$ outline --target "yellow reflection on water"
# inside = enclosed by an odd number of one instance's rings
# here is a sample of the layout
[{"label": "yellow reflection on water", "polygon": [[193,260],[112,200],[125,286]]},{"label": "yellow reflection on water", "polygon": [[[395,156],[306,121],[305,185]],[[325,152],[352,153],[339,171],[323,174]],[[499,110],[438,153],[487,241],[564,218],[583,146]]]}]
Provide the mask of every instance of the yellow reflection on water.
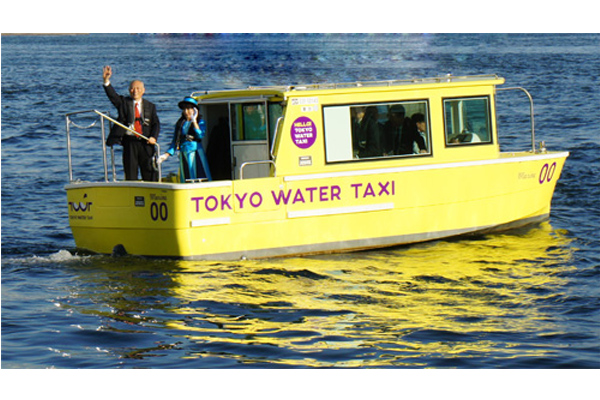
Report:
[{"label": "yellow reflection on water", "polygon": [[336,255],[245,261],[234,263],[178,262],[178,271],[173,274],[173,293],[184,305],[171,311],[182,317],[168,322],[167,327],[179,330],[180,335],[198,344],[198,351],[188,353],[189,357],[226,357],[249,363],[265,360],[288,365],[352,367],[376,366],[429,366],[428,360],[481,357],[488,359],[545,355],[549,350],[532,342],[522,343],[523,338],[551,332],[560,332],[560,326],[548,320],[542,307],[564,292],[564,272],[571,269],[569,240],[545,223],[527,231],[452,241],[441,241],[386,250]]}]

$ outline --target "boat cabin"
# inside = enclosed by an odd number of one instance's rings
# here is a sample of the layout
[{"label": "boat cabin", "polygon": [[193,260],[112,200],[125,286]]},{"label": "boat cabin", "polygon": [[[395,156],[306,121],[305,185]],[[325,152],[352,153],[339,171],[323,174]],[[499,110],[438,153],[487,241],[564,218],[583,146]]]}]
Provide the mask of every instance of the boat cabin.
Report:
[{"label": "boat cabin", "polygon": [[499,152],[494,102],[495,86],[505,82],[501,77],[492,76],[452,77],[399,81],[387,81],[277,87],[250,87],[244,90],[194,92],[191,96],[197,99],[207,126],[205,145],[213,180],[246,179],[282,175],[306,174],[358,170],[389,165],[420,165],[435,162],[462,161],[497,157]]}]

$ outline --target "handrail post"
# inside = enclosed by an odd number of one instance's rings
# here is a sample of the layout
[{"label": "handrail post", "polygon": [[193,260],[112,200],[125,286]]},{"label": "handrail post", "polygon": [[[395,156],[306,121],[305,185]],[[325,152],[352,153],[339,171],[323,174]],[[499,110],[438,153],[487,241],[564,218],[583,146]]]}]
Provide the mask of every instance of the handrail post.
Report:
[{"label": "handrail post", "polygon": [[535,142],[535,138],[534,117],[534,112],[533,99],[529,92],[523,88],[520,89],[525,92],[525,93],[528,97],[530,102],[530,106],[531,126],[531,132],[532,148],[532,152],[535,153],[536,151]]},{"label": "handrail post", "polygon": [[[106,152],[106,148],[105,127],[104,120],[105,119],[101,118],[101,126],[102,140],[103,160],[104,168],[105,182],[108,182],[108,166]],[[114,160],[113,163],[114,165]]]},{"label": "handrail post", "polygon": [[[147,141],[149,141],[147,137],[124,125],[112,118],[96,110],[92,110],[101,117],[102,121],[106,119],[113,123],[130,132],[134,135],[139,137]],[[162,178],[162,165],[157,163],[158,173],[158,181],[160,182]],[[160,155],[160,146],[157,141],[155,144],[157,154]],[[113,161],[113,168],[114,166],[114,159]],[[104,143],[104,138],[103,141]]]},{"label": "handrail post", "polygon": [[152,157],[155,157],[156,164],[158,169],[158,182],[161,182],[162,178],[162,164],[160,163],[158,163],[158,158],[160,155],[160,146],[157,141],[155,145],[156,149],[156,154]]},{"label": "handrail post", "polygon": [[70,120],[68,114],[66,117],[66,124],[67,144],[68,166],[69,179],[69,183],[73,182],[72,161],[71,145],[70,136]]},{"label": "handrail post", "polygon": [[111,156],[112,174],[113,178],[113,182],[115,182],[117,181],[116,168],[115,161],[114,148],[111,146],[110,145]]},{"label": "handrail post", "polygon": [[520,90],[524,92],[527,96],[529,100],[530,106],[530,110],[531,132],[531,138],[532,152],[534,153],[536,152],[535,141],[535,135],[534,116],[534,112],[533,99],[531,95],[525,88],[521,87],[511,87],[507,88],[496,88],[497,91]]},{"label": "handrail post", "polygon": [[279,134],[280,124],[283,121],[284,117],[282,116],[277,119],[276,123],[275,132],[272,142],[270,151],[271,157],[274,161],[275,159],[274,150],[276,145],[279,138]]},{"label": "handrail post", "polygon": [[[132,129],[123,125],[108,115],[96,110],[87,110],[83,111],[78,111],[65,114],[66,122],[67,149],[69,176],[69,183],[73,182],[72,150],[71,145],[70,128],[71,124],[79,128],[86,129],[93,127],[97,122],[97,120],[87,127],[81,127],[71,120],[70,116],[76,114],[95,113],[100,117],[101,127],[102,150],[103,154],[104,178],[105,182],[109,182],[108,173],[107,144],[106,146],[106,128],[105,119],[117,125],[130,132],[134,135],[146,140],[148,140],[148,138],[136,132]],[[117,181],[117,176],[116,172],[114,148],[110,145],[111,153],[111,162],[113,181]],[[157,163],[158,175],[158,181],[160,182],[162,178],[162,169],[161,165]],[[160,155],[160,146],[158,142],[155,145],[156,155]]]}]

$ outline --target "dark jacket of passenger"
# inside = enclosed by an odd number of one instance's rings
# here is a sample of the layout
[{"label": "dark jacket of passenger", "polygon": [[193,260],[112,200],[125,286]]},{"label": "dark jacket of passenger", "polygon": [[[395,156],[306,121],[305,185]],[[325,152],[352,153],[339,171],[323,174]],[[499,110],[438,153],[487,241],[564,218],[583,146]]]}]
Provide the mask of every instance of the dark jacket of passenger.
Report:
[{"label": "dark jacket of passenger", "polygon": [[[134,99],[129,96],[121,96],[115,90],[111,84],[103,86],[106,93],[111,102],[116,108],[118,112],[117,121],[126,126],[131,126],[135,121]],[[160,129],[160,122],[157,114],[156,107],[153,103],[143,98],[142,103],[141,117],[142,121],[142,134],[148,138],[153,137],[158,140]],[[130,138],[137,141],[136,137],[125,134],[126,130],[114,123],[107,139],[107,145],[120,144],[124,138]]]},{"label": "dark jacket of passenger", "polygon": [[399,135],[398,129],[393,127],[389,121],[384,124],[383,128],[383,132],[385,139],[385,149],[388,154],[394,154],[398,155],[407,154],[414,154],[413,143],[416,142],[420,150],[426,150],[425,141],[418,132],[416,125],[409,118],[405,118],[401,128],[401,135]]}]

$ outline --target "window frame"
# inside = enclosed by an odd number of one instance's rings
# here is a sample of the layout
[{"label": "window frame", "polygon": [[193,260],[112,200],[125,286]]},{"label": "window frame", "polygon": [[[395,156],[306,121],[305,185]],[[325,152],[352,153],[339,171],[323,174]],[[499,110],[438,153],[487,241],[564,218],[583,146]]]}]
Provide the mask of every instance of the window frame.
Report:
[{"label": "window frame", "polygon": [[[323,132],[324,137],[323,141],[324,149],[325,164],[355,163],[360,162],[385,161],[418,157],[433,157],[430,98],[418,98],[416,99],[409,99],[397,100],[360,103],[349,103],[331,104],[323,105],[321,109],[323,124]],[[352,122],[352,108],[356,107],[385,106],[390,107],[394,105],[401,105],[420,103],[424,105],[425,109],[423,113],[427,124],[427,131],[426,142],[428,153],[410,154],[395,154],[384,156],[378,156],[359,158],[354,158],[354,152]],[[348,137],[352,151],[352,158],[339,160],[329,160],[326,109],[335,107],[347,107],[350,127],[350,131]]]},{"label": "window frame", "polygon": [[[491,114],[492,110],[492,101],[491,96],[486,94],[486,95],[463,96],[457,97],[442,97],[442,110],[444,125],[444,131],[443,131],[445,147],[448,148],[459,148],[465,146],[490,145],[494,143],[493,125],[492,123],[493,119]],[[455,135],[448,136],[448,124],[446,112],[446,101],[474,100],[477,99],[483,99],[487,100],[486,114],[489,137],[489,140],[485,141],[482,140],[478,142],[461,142],[453,143],[448,141],[449,137]],[[470,132],[474,134],[478,132]]]}]

